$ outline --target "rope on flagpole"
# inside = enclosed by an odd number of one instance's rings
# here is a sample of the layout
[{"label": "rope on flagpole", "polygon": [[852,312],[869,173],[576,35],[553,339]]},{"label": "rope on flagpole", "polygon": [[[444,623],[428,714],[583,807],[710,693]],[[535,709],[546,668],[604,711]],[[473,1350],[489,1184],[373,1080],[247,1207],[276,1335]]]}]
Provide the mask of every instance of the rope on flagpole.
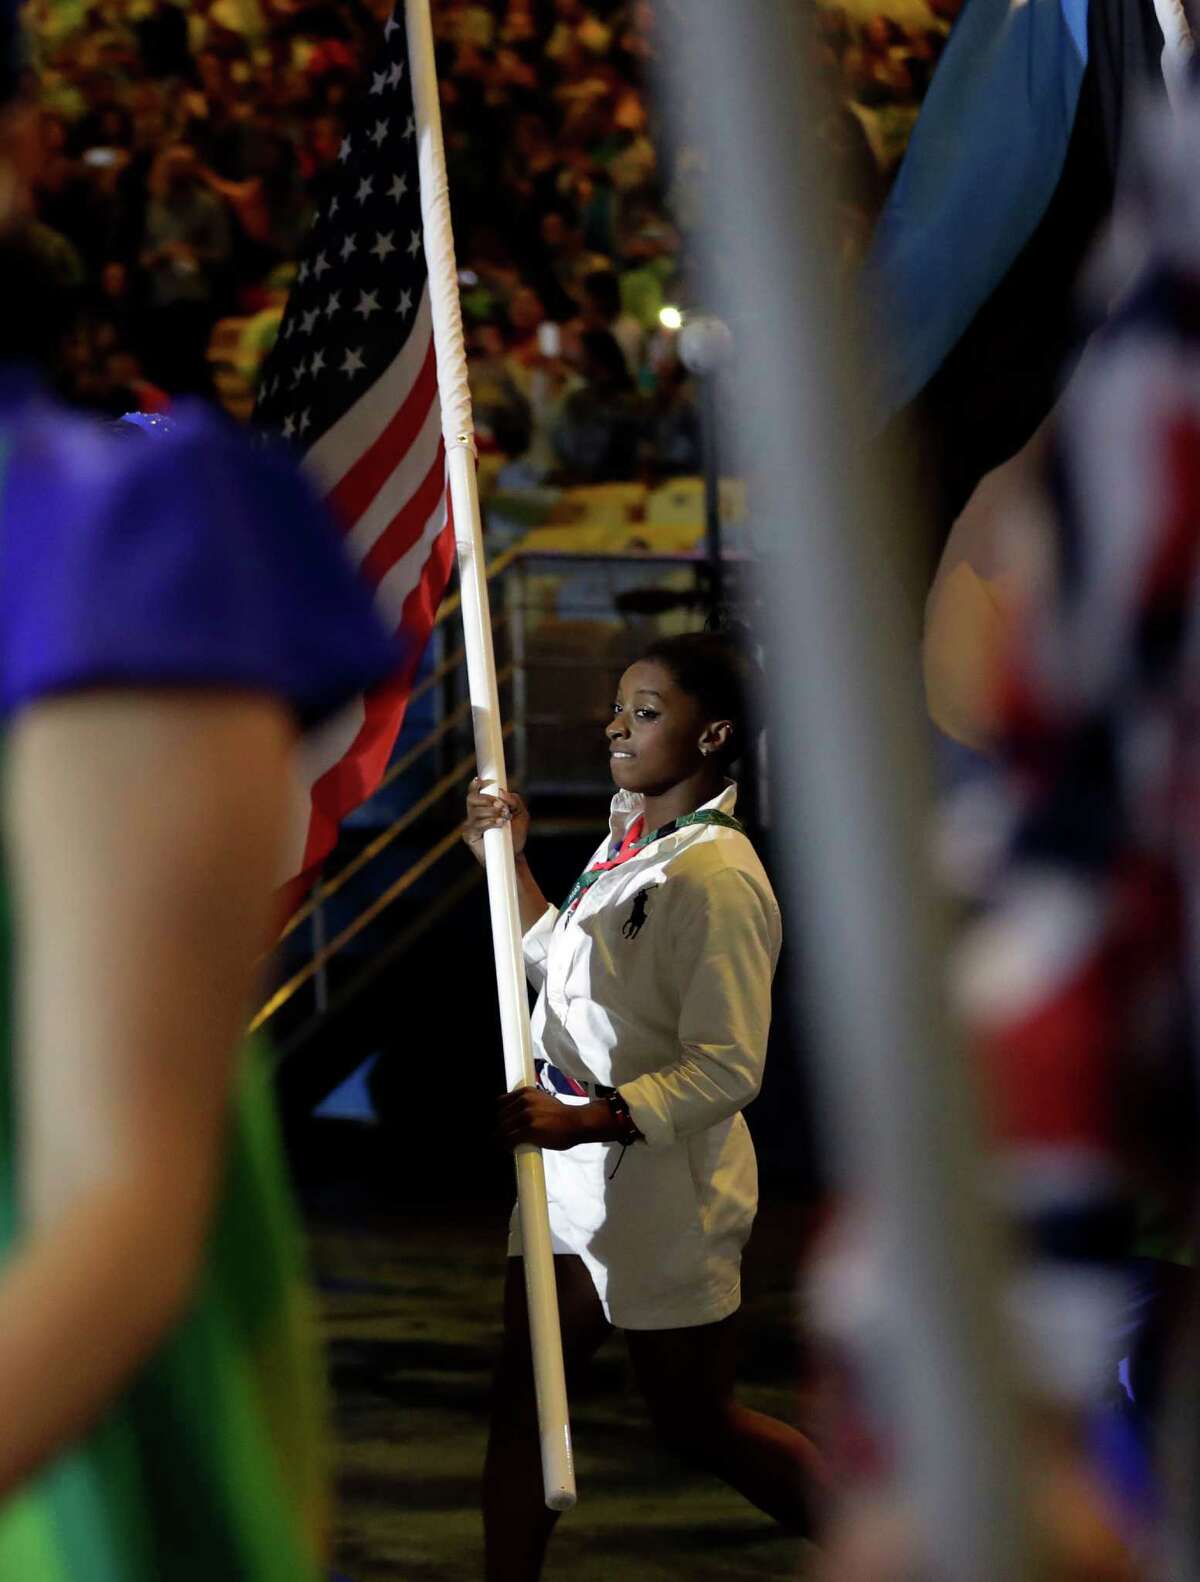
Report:
[{"label": "rope on flagpole", "polygon": [[[443,428],[457,553],[468,675],[479,774],[486,787],[507,788],[476,476],[474,434],[457,282],[429,0],[404,0],[417,134],[422,213]],[[540,1149],[525,1144],[514,1151],[539,1422],[545,1502],[552,1510],[566,1510],[576,1502],[575,1480],[543,1162]],[[484,844],[507,1088],[535,1085],[535,1079],[511,829],[507,826],[486,832]]]}]

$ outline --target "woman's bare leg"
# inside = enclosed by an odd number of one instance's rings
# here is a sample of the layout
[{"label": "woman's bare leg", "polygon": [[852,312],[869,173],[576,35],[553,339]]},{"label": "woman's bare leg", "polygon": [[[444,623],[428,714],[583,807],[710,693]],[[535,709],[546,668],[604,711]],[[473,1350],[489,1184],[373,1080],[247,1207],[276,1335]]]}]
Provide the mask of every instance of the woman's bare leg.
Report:
[{"label": "woman's bare leg", "polygon": [[735,1342],[733,1317],[720,1322],[682,1329],[626,1333],[636,1377],[661,1441],[689,1462],[722,1478],[759,1508],[793,1531],[810,1537],[825,1480],[822,1458],[811,1441],[791,1426],[738,1404],[734,1396]]}]

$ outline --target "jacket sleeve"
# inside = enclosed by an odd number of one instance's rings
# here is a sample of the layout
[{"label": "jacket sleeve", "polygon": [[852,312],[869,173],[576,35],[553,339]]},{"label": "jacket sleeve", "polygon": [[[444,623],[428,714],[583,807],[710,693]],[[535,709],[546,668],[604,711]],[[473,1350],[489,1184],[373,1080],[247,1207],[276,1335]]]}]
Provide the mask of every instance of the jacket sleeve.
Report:
[{"label": "jacket sleeve", "polygon": [[522,947],[527,976],[534,989],[540,992],[544,985],[546,973],[546,962],[550,941],[560,913],[554,905],[548,905],[544,913],[523,936]]},{"label": "jacket sleeve", "polygon": [[701,1131],[737,1113],[757,1095],[762,1079],[771,1010],[771,983],[781,938],[778,909],[745,872],[729,867],[699,883],[677,880],[683,889],[672,918],[674,965],[680,989],[678,1057],[670,1064],[620,1087],[635,1122],[650,1146],[664,1146]]}]

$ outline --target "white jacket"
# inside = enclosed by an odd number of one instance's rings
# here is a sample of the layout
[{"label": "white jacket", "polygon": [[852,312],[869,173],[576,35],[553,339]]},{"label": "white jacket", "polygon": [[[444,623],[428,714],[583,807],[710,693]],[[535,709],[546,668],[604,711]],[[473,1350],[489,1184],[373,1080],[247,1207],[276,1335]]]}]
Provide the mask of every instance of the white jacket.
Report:
[{"label": "white jacket", "polygon": [[[771,982],[781,943],[780,914],[769,882],[747,836],[719,825],[685,825],[599,877],[568,914],[551,906],[524,937],[528,975],[539,993],[532,1023],[535,1053],[578,1082],[619,1088],[646,1143],[631,1147],[614,1177],[620,1145],[588,1144],[545,1156],[556,1247],[583,1256],[614,1322],[638,1329],[707,1322],[737,1307],[739,1256],[756,1208],[757,1184],[752,1145],[739,1112],[760,1090],[770,1021]],[[612,801],[611,837],[618,844],[642,807],[641,797],[622,791]],[[737,790],[732,783],[707,807],[732,814]],[[591,861],[604,861],[610,845],[606,840]]]}]

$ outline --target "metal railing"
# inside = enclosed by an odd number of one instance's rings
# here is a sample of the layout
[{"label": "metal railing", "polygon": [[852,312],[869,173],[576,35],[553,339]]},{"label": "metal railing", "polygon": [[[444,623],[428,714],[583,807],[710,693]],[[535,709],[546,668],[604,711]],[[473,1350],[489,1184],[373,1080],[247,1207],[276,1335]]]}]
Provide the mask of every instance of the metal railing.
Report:
[{"label": "metal railing", "polygon": [[[597,735],[609,708],[614,677],[653,636],[703,624],[703,558],[693,554],[616,553],[531,550],[516,545],[489,563],[499,682],[508,701],[503,728],[513,782],[527,795],[555,798],[561,822],[574,826],[570,803],[605,792],[608,786]],[[277,957],[279,982],[251,1021],[251,1031],[259,1029],[312,985],[317,1016],[327,1002],[324,979],[330,964],[358,943],[384,912],[421,881],[459,845],[459,810],[449,811],[448,798],[471,778],[475,766],[463,647],[450,642],[460,601],[456,592],[445,598],[436,618],[429,667],[410,693],[409,707],[433,694],[435,722],[418,740],[402,748],[356,823],[370,822],[373,804],[382,806],[384,793],[428,763],[430,784],[416,788],[412,800],[319,883],[283,926]],[[379,858],[407,835],[421,845],[396,877],[370,882],[379,871]],[[360,890],[350,918],[327,939],[325,909],[336,898],[342,905]],[[289,946],[305,923],[312,925],[313,946],[308,958],[297,964]]]}]

